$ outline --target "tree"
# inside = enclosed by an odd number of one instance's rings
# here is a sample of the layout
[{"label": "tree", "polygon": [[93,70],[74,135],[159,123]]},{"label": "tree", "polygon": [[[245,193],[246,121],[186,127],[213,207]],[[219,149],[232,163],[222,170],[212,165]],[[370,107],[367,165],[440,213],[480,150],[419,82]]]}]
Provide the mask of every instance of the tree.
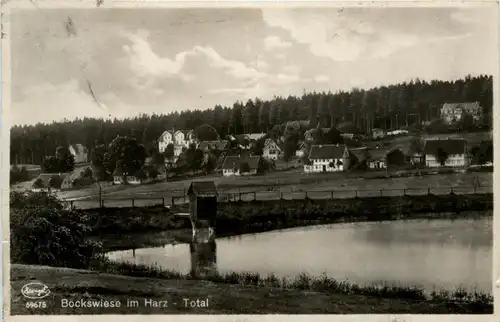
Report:
[{"label": "tree", "polygon": [[472,163],[475,164],[481,165],[485,164],[489,162],[493,162],[493,142],[491,141],[481,141],[479,145],[475,146],[470,149],[470,153],[472,157]]},{"label": "tree", "polygon": [[24,166],[20,168],[16,165],[15,165],[11,167],[10,172],[10,184],[14,184],[20,182],[29,181],[30,178],[29,173],[25,166]]},{"label": "tree", "polygon": [[472,115],[468,113],[464,113],[458,123],[458,126],[459,130],[468,132],[476,130],[476,125]]},{"label": "tree", "polygon": [[105,155],[105,166],[108,173],[112,174],[119,163],[122,172],[127,175],[133,174],[142,168],[144,164],[146,156],[146,151],[143,145],[138,143],[138,141],[134,138],[123,136],[118,136],[109,145],[108,151]]},{"label": "tree", "polygon": [[332,127],[328,132],[325,139],[327,143],[332,144],[341,144],[343,143],[343,139],[339,130],[334,127]]},{"label": "tree", "polygon": [[167,180],[167,172],[168,172],[166,164],[165,156],[157,151],[153,153],[152,158],[152,164],[156,167],[161,168],[164,170],[165,174],[165,180]]},{"label": "tree", "polygon": [[399,149],[396,148],[396,149],[391,150],[387,155],[387,165],[390,166],[400,166],[404,165],[405,161],[405,156],[403,152]]},{"label": "tree", "polygon": [[[340,120],[355,123],[354,128],[363,129],[360,133],[374,127],[389,129],[396,129],[408,121],[424,120],[429,121],[440,116],[439,110],[443,103],[457,101],[478,101],[483,109],[484,120],[480,123],[482,129],[491,129],[493,116],[493,77],[489,74],[449,81],[432,80],[425,82],[417,80],[373,88],[369,90],[354,89],[347,91],[340,91],[334,94],[326,93],[304,92],[301,96],[277,97],[266,100],[253,99],[253,104],[258,116],[253,117],[252,108],[245,111],[247,118],[245,125],[250,129],[267,132],[275,126],[290,120],[311,120],[309,128],[315,128],[318,114],[327,114],[318,110],[318,106],[323,106],[322,97],[328,97],[328,104],[330,124]],[[26,126],[15,125],[10,128],[10,164],[43,164],[46,157],[59,146],[67,146],[69,142],[80,142],[88,148],[91,154],[98,145],[105,145],[107,150],[108,144],[118,136],[133,136],[140,140],[145,139],[151,144],[151,140],[159,137],[166,129],[179,128],[195,129],[204,124],[212,126],[222,137],[228,134],[241,134],[243,130],[243,103],[236,102],[230,106],[217,105],[212,109],[183,111],[166,114],[140,115],[134,118],[110,120],[106,119],[88,118]],[[433,133],[448,131],[448,127],[444,127]],[[283,131],[278,125],[279,137]],[[374,99],[370,98],[373,93]]]},{"label": "tree", "polygon": [[241,174],[245,173],[249,173],[251,170],[250,166],[249,166],[248,162],[244,161],[245,162],[240,162],[239,166],[239,170]]},{"label": "tree", "polygon": [[44,182],[41,178],[37,178],[34,182],[33,184],[33,188],[37,189],[41,189],[45,188],[45,186]]},{"label": "tree", "polygon": [[60,165],[58,159],[54,156],[50,156],[46,158],[45,159],[42,165],[42,171],[45,173],[58,173],[60,169],[59,166]]},{"label": "tree", "polygon": [[95,172],[95,177],[98,181],[102,181],[106,179],[108,177],[107,176],[104,165],[104,160],[105,160],[104,156],[107,150],[105,145],[101,144],[95,147],[92,151],[91,156],[91,164],[96,173]]},{"label": "tree", "polygon": [[67,147],[63,147],[61,146],[57,148],[56,153],[56,157],[58,161],[57,171],[55,172],[60,172],[64,173],[73,171],[74,169],[75,160],[73,155],[72,155]]},{"label": "tree", "polygon": [[259,155],[260,157],[263,153],[263,151],[266,139],[268,138],[264,137],[259,139],[255,142],[255,143],[252,148],[252,153],[255,155]]},{"label": "tree", "polygon": [[217,163],[217,159],[214,154],[209,154],[207,158],[206,157],[206,161],[203,165],[203,169],[205,173],[212,173],[215,169]]},{"label": "tree", "polygon": [[204,153],[199,149],[195,149],[194,156],[191,164],[193,172],[194,171],[198,171],[200,170],[204,160]]},{"label": "tree", "polygon": [[196,138],[200,141],[212,141],[219,140],[219,135],[217,132],[215,128],[210,125],[206,124],[203,124],[196,129],[194,134]]},{"label": "tree", "polygon": [[54,175],[50,177],[48,181],[48,187],[52,189],[60,189],[62,184],[62,178],[58,175]]},{"label": "tree", "polygon": [[42,192],[17,193],[11,191],[10,198],[10,258],[12,263],[31,265],[41,265],[87,269],[92,262],[103,260],[102,244],[88,238],[89,227],[83,219],[85,217],[80,211],[68,210],[64,203],[52,195]]},{"label": "tree", "polygon": [[448,158],[448,154],[443,148],[439,147],[437,151],[435,156],[437,161],[443,166],[445,165],[446,161]]}]

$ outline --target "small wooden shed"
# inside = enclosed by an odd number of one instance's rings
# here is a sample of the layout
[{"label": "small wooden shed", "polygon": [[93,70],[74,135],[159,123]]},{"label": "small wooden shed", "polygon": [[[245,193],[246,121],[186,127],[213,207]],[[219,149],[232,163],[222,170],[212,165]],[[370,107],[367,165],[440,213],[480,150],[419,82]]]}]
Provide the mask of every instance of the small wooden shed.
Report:
[{"label": "small wooden shed", "polygon": [[190,186],[187,193],[189,198],[190,212],[190,217],[193,223],[201,220],[210,222],[210,226],[214,227],[217,213],[217,204],[218,192],[215,183],[212,181],[193,181]]}]

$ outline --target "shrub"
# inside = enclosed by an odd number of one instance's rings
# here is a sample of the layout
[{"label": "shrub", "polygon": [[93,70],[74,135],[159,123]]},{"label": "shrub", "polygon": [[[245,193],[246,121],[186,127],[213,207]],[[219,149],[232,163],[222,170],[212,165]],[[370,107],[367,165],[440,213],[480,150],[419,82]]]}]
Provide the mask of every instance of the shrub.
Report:
[{"label": "shrub", "polygon": [[100,243],[88,240],[87,236],[90,229],[85,223],[85,213],[67,209],[66,205],[56,198],[43,192],[34,193],[30,192],[25,194],[12,192],[10,198],[10,209],[11,259],[13,263],[70,267],[77,268],[86,268],[95,260],[100,260],[102,255]]}]

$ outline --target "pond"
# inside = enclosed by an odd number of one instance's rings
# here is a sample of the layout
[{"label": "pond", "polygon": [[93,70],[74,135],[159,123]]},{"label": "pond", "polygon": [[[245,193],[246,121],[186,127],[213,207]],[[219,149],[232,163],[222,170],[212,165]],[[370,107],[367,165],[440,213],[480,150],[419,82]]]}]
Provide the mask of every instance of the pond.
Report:
[{"label": "pond", "polygon": [[[453,290],[460,286],[472,290],[492,293],[492,251],[493,239],[492,217],[477,219],[444,219],[351,223],[312,226],[216,239],[216,255],[213,259],[218,273],[235,272],[255,272],[265,276],[271,273],[281,277],[293,277],[301,273],[318,276],[324,273],[333,278],[359,284],[386,283],[404,285],[417,285],[423,287],[428,291],[439,289]],[[112,252],[108,253],[109,258],[116,261],[159,266],[163,268],[189,273],[191,266],[190,246],[186,244],[164,245],[164,246]]]}]

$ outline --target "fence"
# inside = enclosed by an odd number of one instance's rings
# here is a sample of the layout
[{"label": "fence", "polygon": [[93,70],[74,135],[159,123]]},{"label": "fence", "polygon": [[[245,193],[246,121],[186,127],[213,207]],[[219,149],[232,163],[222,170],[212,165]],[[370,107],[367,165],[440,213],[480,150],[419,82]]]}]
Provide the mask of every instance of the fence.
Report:
[{"label": "fence", "polygon": [[[459,195],[476,194],[489,194],[493,193],[493,186],[463,186],[461,187],[446,187],[391,189],[351,190],[332,190],[306,191],[298,190],[282,191],[278,190],[237,192],[231,193],[219,193],[219,202],[249,201],[260,200],[258,201],[281,200],[302,200],[306,198],[313,199],[342,199],[376,197],[388,197],[405,196],[444,195],[452,193]],[[88,200],[69,201],[71,209],[85,209],[105,207],[128,207],[165,206],[185,204],[189,201],[186,195],[177,196],[160,198],[136,198],[118,199]]]}]

